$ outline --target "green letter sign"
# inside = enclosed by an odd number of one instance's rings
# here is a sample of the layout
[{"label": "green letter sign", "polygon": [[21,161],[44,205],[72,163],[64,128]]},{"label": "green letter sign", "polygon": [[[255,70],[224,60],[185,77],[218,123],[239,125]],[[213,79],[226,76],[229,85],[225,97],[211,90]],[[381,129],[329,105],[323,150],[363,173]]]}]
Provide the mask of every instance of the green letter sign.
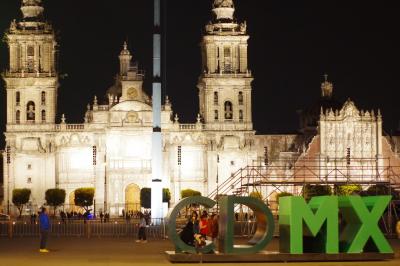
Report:
[{"label": "green letter sign", "polygon": [[[170,240],[174,243],[175,247],[177,253],[184,251],[190,253],[197,253],[196,249],[192,246],[188,245],[182,241],[176,230],[176,219],[180,210],[189,205],[194,204],[202,205],[208,208],[212,208],[216,203],[216,202],[208,198],[200,196],[191,197],[185,198],[178,202],[174,208],[170,212],[168,216],[169,221],[168,224],[168,235]],[[215,244],[211,243],[199,250],[199,252],[204,253],[208,253],[215,249]]]},{"label": "green letter sign", "polygon": [[[365,251],[378,251],[381,253],[394,253],[388,242],[379,228],[378,225],[379,220],[387,207],[391,199],[391,196],[374,196],[361,198],[360,196],[349,196],[345,197],[339,197],[339,206],[343,217],[347,224],[341,234],[341,251],[349,253],[361,253]],[[369,238],[372,242],[368,243]]]},{"label": "green letter sign", "polygon": [[[252,197],[247,197],[225,196],[219,200],[220,207],[219,234],[219,252],[227,254],[237,254],[256,253],[263,250],[273,238],[274,228],[274,223],[273,216],[269,208],[259,199]],[[254,211],[256,218],[257,225],[256,226],[256,231],[253,237],[249,242],[250,245],[246,246],[234,246],[234,224],[235,220],[234,213],[234,204],[242,204],[247,206]]]},{"label": "green letter sign", "polygon": [[303,197],[295,197],[285,197],[279,198],[279,202],[280,244],[280,251],[288,253],[297,254],[303,253],[303,242],[304,228],[306,235],[316,237],[314,243],[316,243],[315,248],[311,247],[310,251],[317,252],[320,246],[326,253],[338,253],[339,249],[338,232],[338,201],[336,196],[324,196],[312,198],[308,206]]},{"label": "green letter sign", "polygon": [[[305,252],[336,254],[340,252],[351,253],[376,252],[383,253],[393,253],[392,249],[377,224],[385,211],[391,199],[391,196],[373,196],[369,197],[351,196],[322,196],[312,198],[308,204],[301,196],[279,197],[280,252],[298,254]],[[272,239],[274,231],[274,222],[272,213],[269,209],[261,200],[251,197],[224,196],[219,199],[220,211],[219,216],[219,233],[218,240],[220,254],[252,254],[263,250]],[[173,208],[169,215],[168,232],[169,238],[174,244],[177,253],[182,252],[194,253],[198,252],[207,253],[214,250],[215,246],[211,243],[198,250],[184,243],[177,233],[176,220],[179,211],[186,206],[192,204],[202,205],[206,208],[211,208],[217,203],[209,198],[198,196],[183,199]],[[234,246],[234,228],[235,218],[234,212],[235,204],[243,204],[250,208],[256,217],[256,231],[252,239],[244,246]],[[339,232],[339,217],[342,219],[340,223],[340,235]]]}]

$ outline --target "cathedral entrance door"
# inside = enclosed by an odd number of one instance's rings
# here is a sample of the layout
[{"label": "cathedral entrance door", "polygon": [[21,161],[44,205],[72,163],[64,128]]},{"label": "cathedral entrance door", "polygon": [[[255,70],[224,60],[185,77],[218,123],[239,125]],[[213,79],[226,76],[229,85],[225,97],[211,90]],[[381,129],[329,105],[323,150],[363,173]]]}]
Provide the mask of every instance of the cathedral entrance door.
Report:
[{"label": "cathedral entrance door", "polygon": [[75,191],[72,191],[69,195],[69,206],[68,211],[71,212],[81,213],[82,212],[82,208],[75,205]]},{"label": "cathedral entrance door", "polygon": [[125,190],[125,211],[129,212],[130,211],[134,211],[132,212],[139,211],[140,211],[140,189],[138,185],[134,184],[131,184],[127,186]]}]

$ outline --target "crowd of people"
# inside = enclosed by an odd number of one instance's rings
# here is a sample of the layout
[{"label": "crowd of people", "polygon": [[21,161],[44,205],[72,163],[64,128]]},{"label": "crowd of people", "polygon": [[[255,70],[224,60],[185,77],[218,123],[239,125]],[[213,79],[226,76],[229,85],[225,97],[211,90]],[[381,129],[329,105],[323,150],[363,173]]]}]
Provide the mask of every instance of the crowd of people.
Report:
[{"label": "crowd of people", "polygon": [[180,234],[182,241],[187,244],[195,247],[200,248],[206,245],[206,240],[212,241],[216,241],[218,234],[218,215],[214,213],[208,215],[207,211],[203,210],[200,217],[199,216],[197,211],[193,211],[185,226]]},{"label": "crowd of people", "polygon": [[[78,212],[74,211],[66,212],[62,210],[59,213],[58,218],[64,223],[75,220],[84,220],[99,219],[101,223],[106,223],[110,221],[110,214],[107,212],[100,211],[96,217],[90,211],[82,212]],[[118,217],[124,219],[128,222],[132,220],[137,221],[135,220],[140,220],[143,215],[147,223],[149,223],[151,212],[145,211],[144,212],[138,211],[130,211],[126,212],[122,209],[122,215]],[[30,221],[33,225],[37,223],[38,213],[34,213],[30,215]]]},{"label": "crowd of people", "polygon": [[130,210],[126,212],[123,208],[122,211],[122,215],[121,217],[125,219],[128,222],[132,219],[138,220],[136,219],[141,219],[141,215],[145,215],[144,216],[147,221],[151,215],[151,212],[146,211],[146,210],[143,212],[136,210],[137,211]]}]

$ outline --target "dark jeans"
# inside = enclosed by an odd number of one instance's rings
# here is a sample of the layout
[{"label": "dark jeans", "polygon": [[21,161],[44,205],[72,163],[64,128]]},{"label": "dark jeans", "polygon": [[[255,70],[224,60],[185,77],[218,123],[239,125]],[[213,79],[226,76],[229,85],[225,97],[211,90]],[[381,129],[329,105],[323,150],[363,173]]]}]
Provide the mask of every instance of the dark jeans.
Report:
[{"label": "dark jeans", "polygon": [[145,227],[139,227],[139,231],[138,236],[139,240],[146,240],[146,234]]},{"label": "dark jeans", "polygon": [[41,239],[40,240],[40,249],[45,249],[47,245],[47,241],[49,232],[50,231],[46,230],[41,229],[40,232]]}]

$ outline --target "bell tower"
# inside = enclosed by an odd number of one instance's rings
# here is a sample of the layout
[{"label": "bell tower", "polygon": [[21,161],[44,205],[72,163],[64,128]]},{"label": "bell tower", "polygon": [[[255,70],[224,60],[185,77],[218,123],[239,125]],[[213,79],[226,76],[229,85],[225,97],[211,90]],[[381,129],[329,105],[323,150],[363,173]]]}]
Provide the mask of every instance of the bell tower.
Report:
[{"label": "bell tower", "polygon": [[9,69],[2,75],[6,83],[7,97],[7,125],[13,125],[50,124],[55,124],[58,81],[56,66],[56,43],[54,31],[51,25],[44,21],[43,14],[44,9],[42,5],[42,0],[22,0],[21,10],[23,15],[20,21],[12,21],[9,29],[6,33],[6,39],[9,49],[9,58],[10,60]]},{"label": "bell tower", "polygon": [[198,88],[199,88],[200,114],[206,123],[215,130],[233,129],[238,130],[252,130],[251,92],[252,90],[251,84],[253,80],[252,75],[248,68],[248,39],[246,22],[242,23],[237,23],[234,17],[235,8],[233,0],[215,0],[212,7],[213,19],[205,28],[205,33],[201,42],[202,62],[202,74],[199,79]]}]

